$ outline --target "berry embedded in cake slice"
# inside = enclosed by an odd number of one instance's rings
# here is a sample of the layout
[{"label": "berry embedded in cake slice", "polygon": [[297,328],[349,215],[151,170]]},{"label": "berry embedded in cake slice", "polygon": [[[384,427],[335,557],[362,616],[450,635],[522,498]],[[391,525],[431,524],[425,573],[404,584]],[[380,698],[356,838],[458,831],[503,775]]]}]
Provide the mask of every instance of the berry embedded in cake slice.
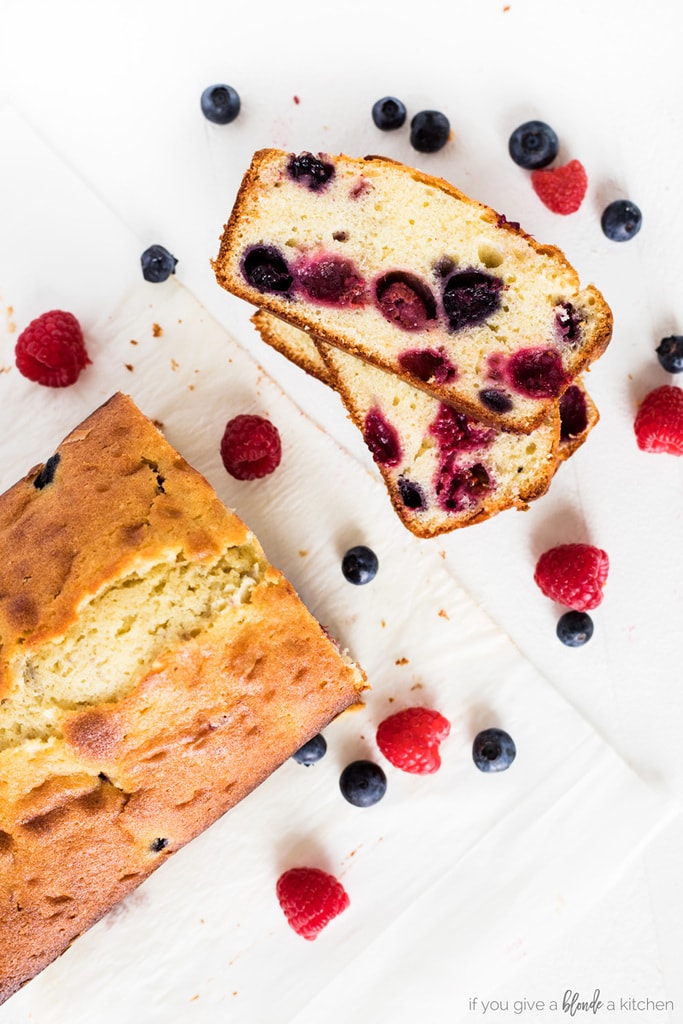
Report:
[{"label": "berry embedded in cake slice", "polygon": [[404,525],[417,537],[431,537],[482,521],[508,508],[526,509],[531,501],[545,493],[559,464],[583,442],[599,417],[594,404],[580,384],[572,385],[561,401],[554,404],[542,425],[528,436],[500,431],[467,416],[396,377],[338,349],[317,341],[289,324],[261,310],[251,318],[263,340],[305,370],[337,391],[353,422],[357,425],[383,478],[393,506]]},{"label": "berry embedded in cake slice", "polygon": [[282,318],[324,342],[394,374],[473,419],[507,431],[527,433],[542,425],[562,394],[605,349],[611,337],[612,315],[600,292],[592,286],[581,289],[577,273],[557,247],[540,244],[497,212],[465,196],[449,183],[383,157],[354,158],[268,149],[256,153],[241,185],[213,265],[218,283],[234,294]]}]

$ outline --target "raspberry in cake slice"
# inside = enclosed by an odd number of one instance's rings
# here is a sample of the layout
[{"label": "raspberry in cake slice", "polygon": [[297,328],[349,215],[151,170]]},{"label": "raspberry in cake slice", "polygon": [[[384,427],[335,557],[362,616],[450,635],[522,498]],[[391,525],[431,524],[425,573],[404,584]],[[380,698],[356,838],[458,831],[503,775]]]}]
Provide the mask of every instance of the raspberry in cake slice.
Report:
[{"label": "raspberry in cake slice", "polygon": [[573,401],[565,403],[572,418],[561,417],[561,403],[555,403],[543,424],[527,436],[501,431],[471,418],[399,378],[325,343],[317,342],[303,332],[260,309],[252,319],[263,340],[338,392],[352,420],[358,426],[379,470],[397,514],[406,527],[418,537],[431,537],[485,520],[507,508],[523,509],[546,491],[559,464],[581,444],[597,419],[597,410],[581,385],[576,383],[564,394]]},{"label": "raspberry in cake slice", "polygon": [[257,152],[244,178],[213,265],[218,282],[230,292],[281,317],[324,342],[398,376],[469,417],[507,431],[527,433],[539,426],[579,373],[603,352],[611,337],[612,315],[600,292],[591,285],[582,290],[577,274],[557,247],[541,245],[498,213],[464,195],[448,183],[385,158],[294,154],[272,149]]}]

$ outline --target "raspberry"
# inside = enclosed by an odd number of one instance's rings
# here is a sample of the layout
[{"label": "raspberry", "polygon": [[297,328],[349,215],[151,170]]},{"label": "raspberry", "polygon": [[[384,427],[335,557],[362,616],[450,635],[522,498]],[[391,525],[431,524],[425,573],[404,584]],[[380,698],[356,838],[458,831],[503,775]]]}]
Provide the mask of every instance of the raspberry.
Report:
[{"label": "raspberry", "polygon": [[342,885],[334,876],[317,868],[301,867],[290,869],[282,874],[277,882],[276,891],[278,900],[290,925],[296,933],[308,940],[314,940],[325,926],[349,906],[349,897]]},{"label": "raspberry", "polygon": [[534,574],[534,579],[544,595],[566,607],[578,611],[588,611],[595,608],[601,603],[603,596],[603,587],[607,578],[609,567],[609,559],[605,551],[589,544],[571,543],[554,547],[539,557]]},{"label": "raspberry", "polygon": [[388,717],[381,722],[376,733],[377,744],[384,755],[394,766],[404,771],[416,774],[428,774],[436,772],[440,766],[439,745],[450,733],[450,722],[437,711],[424,707],[409,707]]},{"label": "raspberry", "polygon": [[645,452],[683,455],[683,389],[670,385],[663,385],[649,392],[642,402],[635,418],[634,427],[638,447]]},{"label": "raspberry", "polygon": [[84,367],[91,362],[87,354],[80,324],[71,313],[59,310],[51,310],[34,319],[19,335],[15,349],[16,364],[21,374],[30,380],[49,387],[65,387],[75,383]]},{"label": "raspberry", "polygon": [[260,416],[252,414],[240,414],[227,423],[220,446],[221,455],[226,471],[239,480],[248,480],[259,479],[268,475],[276,469],[281,460],[281,442],[278,430],[271,422]]},{"label": "raspberry", "polygon": [[585,169],[578,160],[572,160],[568,164],[558,167],[532,171],[531,176],[532,187],[545,206],[555,213],[566,215],[577,211],[581,205],[587,189],[588,181]]}]

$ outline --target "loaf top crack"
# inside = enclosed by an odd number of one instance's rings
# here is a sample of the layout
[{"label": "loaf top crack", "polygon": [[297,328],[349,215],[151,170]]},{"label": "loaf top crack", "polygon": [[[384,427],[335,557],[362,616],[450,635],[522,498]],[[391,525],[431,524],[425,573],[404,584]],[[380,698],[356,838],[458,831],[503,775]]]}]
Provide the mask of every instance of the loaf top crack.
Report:
[{"label": "loaf top crack", "polygon": [[357,158],[266,149],[256,152],[241,184],[213,265],[218,283],[232,293],[280,317],[326,343],[338,347],[400,377],[471,416],[500,429],[527,433],[536,428],[575,378],[603,353],[612,335],[612,313],[600,292],[592,284],[582,289],[577,273],[557,247],[541,244],[504,216],[466,196],[449,183],[383,157]]}]

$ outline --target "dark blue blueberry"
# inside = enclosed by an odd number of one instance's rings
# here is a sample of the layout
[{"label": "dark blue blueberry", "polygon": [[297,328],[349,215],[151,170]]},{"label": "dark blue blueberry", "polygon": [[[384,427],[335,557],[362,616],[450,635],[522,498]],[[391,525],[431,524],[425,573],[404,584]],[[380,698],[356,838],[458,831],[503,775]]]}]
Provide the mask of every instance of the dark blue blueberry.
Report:
[{"label": "dark blue blueberry", "polygon": [[542,121],[532,120],[521,125],[511,134],[508,146],[510,155],[514,162],[525,169],[538,169],[546,166],[554,160],[559,150],[558,137],[552,128]]},{"label": "dark blue blueberry", "polygon": [[342,771],[339,782],[342,794],[349,803],[359,807],[367,807],[376,804],[385,794],[387,786],[386,775],[380,766],[369,760],[358,760],[351,763]]},{"label": "dark blue blueberry", "polygon": [[229,123],[236,119],[240,111],[241,105],[240,97],[233,87],[223,84],[218,84],[206,88],[202,93],[200,103],[202,112],[207,119],[215,124],[224,125]]},{"label": "dark blue blueberry", "polygon": [[160,852],[168,846],[168,839],[159,837],[153,840],[150,845],[150,850],[153,852]]},{"label": "dark blue blueberry", "polygon": [[417,510],[421,510],[426,508],[426,500],[421,487],[416,483],[405,477],[400,477],[398,481],[398,485],[401,498],[405,506],[410,509]]},{"label": "dark blue blueberry", "polygon": [[675,374],[683,372],[683,336],[673,335],[662,339],[656,350],[659,362],[664,370],[669,373]]},{"label": "dark blue blueberry", "polygon": [[410,129],[410,142],[415,150],[425,153],[433,153],[443,148],[450,138],[450,123],[447,117],[441,112],[432,110],[425,110],[417,113],[412,119]]},{"label": "dark blue blueberry", "polygon": [[296,762],[307,767],[319,762],[325,755],[327,750],[327,744],[322,734],[319,733],[313,737],[294,753],[293,758]]},{"label": "dark blue blueberry", "polygon": [[479,398],[482,404],[491,411],[498,413],[502,413],[509,412],[513,407],[512,399],[508,395],[503,392],[493,388],[488,388],[480,391]]},{"label": "dark blue blueberry", "polygon": [[293,278],[285,259],[274,246],[255,246],[248,250],[244,258],[242,267],[244,275],[249,284],[261,292],[268,292],[283,293],[289,290],[293,282]]},{"label": "dark blue blueberry", "polygon": [[45,463],[34,480],[32,485],[37,489],[42,489],[53,481],[56,469],[60,459],[60,453],[55,453]]},{"label": "dark blue blueberry", "polygon": [[342,558],[342,572],[347,581],[355,585],[363,585],[372,581],[376,576],[379,564],[376,554],[369,548],[363,545],[358,545],[349,549]]},{"label": "dark blue blueberry", "polygon": [[613,201],[604,210],[601,217],[601,226],[604,233],[610,240],[619,242],[629,240],[638,233],[642,225],[642,214],[639,208],[630,200],[622,199]]},{"label": "dark blue blueberry", "polygon": [[402,127],[406,120],[407,113],[405,105],[398,99],[390,96],[388,96],[376,101],[372,108],[372,118],[376,127],[385,131],[394,130]]},{"label": "dark blue blueberry", "polygon": [[474,739],[472,752],[474,763],[479,770],[489,773],[501,771],[509,768],[516,756],[515,744],[509,734],[498,728],[489,728],[480,732]]},{"label": "dark blue blueberry", "polygon": [[563,644],[570,647],[582,647],[593,635],[594,627],[592,619],[587,613],[572,610],[562,614],[558,621],[556,631],[558,637]]},{"label": "dark blue blueberry", "polygon": [[155,244],[146,249],[142,254],[141,259],[142,272],[145,280],[154,283],[159,283],[168,279],[170,275],[175,273],[175,268],[178,261],[163,245]]},{"label": "dark blue blueberry", "polygon": [[500,304],[500,292],[503,284],[500,278],[477,270],[454,273],[446,283],[443,295],[443,305],[450,327],[454,330],[481,323],[496,312]]},{"label": "dark blue blueberry", "polygon": [[318,158],[309,152],[303,152],[298,155],[292,154],[287,167],[288,173],[294,180],[303,182],[311,191],[316,191],[323,187],[334,175],[334,165],[330,162]]}]

